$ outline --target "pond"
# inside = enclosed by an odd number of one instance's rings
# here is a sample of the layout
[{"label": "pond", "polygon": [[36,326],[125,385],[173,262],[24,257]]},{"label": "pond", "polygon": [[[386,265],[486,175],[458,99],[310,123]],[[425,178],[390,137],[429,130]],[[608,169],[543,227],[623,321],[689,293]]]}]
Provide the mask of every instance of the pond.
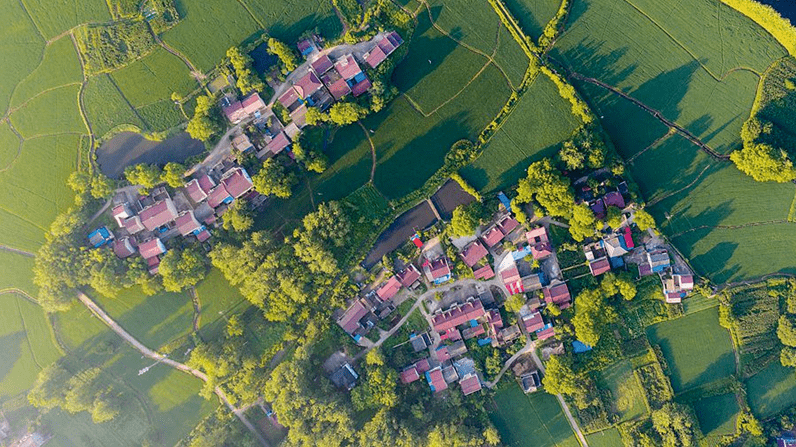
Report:
[{"label": "pond", "polygon": [[792,24],[796,24],[796,3],[792,0],[758,0],[760,3],[768,5],[772,7],[776,10],[785,18],[789,20]]},{"label": "pond", "polygon": [[102,173],[111,178],[118,178],[127,166],[143,163],[151,163],[162,165],[168,162],[183,162],[188,158],[205,152],[205,146],[201,141],[193,139],[185,132],[179,134],[162,141],[151,141],[136,133],[130,132],[122,132],[102,144],[97,150],[97,159]]},{"label": "pond", "polygon": [[263,75],[267,72],[276,64],[278,60],[277,56],[269,52],[267,43],[263,42],[248,53],[253,58],[253,67],[258,74]]}]

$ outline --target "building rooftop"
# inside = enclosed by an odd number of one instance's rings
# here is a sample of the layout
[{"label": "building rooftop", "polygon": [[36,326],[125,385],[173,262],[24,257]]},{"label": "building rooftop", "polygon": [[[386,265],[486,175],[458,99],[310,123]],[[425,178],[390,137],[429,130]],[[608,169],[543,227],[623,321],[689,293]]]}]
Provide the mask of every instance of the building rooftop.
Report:
[{"label": "building rooftop", "polygon": [[358,75],[362,71],[355,59],[352,55],[349,54],[342,57],[336,61],[335,66],[341,77],[347,80],[351,79]]},{"label": "building rooftop", "polygon": [[227,192],[235,198],[239,198],[251,190],[253,186],[251,178],[246,170],[241,167],[236,167],[226,172],[221,181]]},{"label": "building rooftop", "polygon": [[182,236],[186,236],[203,227],[202,226],[195,217],[194,212],[191,210],[177,217],[175,223],[179,231]]},{"label": "building rooftop", "polygon": [[167,198],[144,209],[139,215],[142,223],[147,230],[152,231],[174,220],[177,216],[177,211],[174,204],[170,198]]},{"label": "building rooftop", "polygon": [[349,334],[353,334],[360,326],[359,321],[369,313],[367,309],[360,300],[356,300],[336,322]]},{"label": "building rooftop", "polygon": [[311,67],[318,76],[320,76],[327,72],[333,66],[333,62],[331,60],[328,56],[324,54],[311,63]]},{"label": "building rooftop", "polygon": [[390,299],[397,294],[401,287],[401,283],[396,276],[392,276],[378,289],[377,289],[376,293],[381,299],[385,301]]},{"label": "building rooftop", "polygon": [[396,276],[400,282],[403,287],[409,287],[413,284],[419,279],[421,275],[417,268],[412,264],[408,264],[405,269],[397,273]]},{"label": "building rooftop", "polygon": [[496,245],[503,239],[504,235],[502,231],[497,226],[493,226],[485,231],[482,235],[482,239],[488,247],[492,247]]},{"label": "building rooftop", "polygon": [[436,331],[442,332],[460,325],[470,320],[476,319],[485,315],[485,311],[481,301],[477,299],[460,305],[454,306],[448,310],[432,316],[432,323]]},{"label": "building rooftop", "polygon": [[313,71],[309,71],[294,83],[294,87],[299,97],[303,99],[307,98],[324,86]]},{"label": "building rooftop", "polygon": [[226,189],[223,184],[219,184],[210,191],[208,195],[208,205],[213,208],[217,207],[223,203],[232,199],[232,197]]},{"label": "building rooftop", "polygon": [[251,94],[245,98],[241,102],[243,108],[246,115],[251,115],[258,111],[266,108],[266,105],[257,92]]},{"label": "building rooftop", "polygon": [[191,199],[196,203],[200,203],[206,199],[207,195],[205,191],[201,188],[198,179],[193,179],[185,185],[186,192]]},{"label": "building rooftop", "polygon": [[476,240],[465,247],[461,254],[462,257],[465,263],[471,268],[475,265],[482,259],[487,256],[488,252],[481,242]]},{"label": "building rooftop", "polygon": [[159,238],[155,238],[148,241],[144,242],[139,245],[139,251],[144,259],[150,259],[155,257],[161,254],[165,253],[166,249],[162,242]]},{"label": "building rooftop", "polygon": [[566,283],[562,283],[554,286],[547,287],[543,289],[543,294],[545,301],[549,304],[555,303],[556,305],[569,304],[571,301],[571,296]]},{"label": "building rooftop", "polygon": [[126,237],[114,241],[113,248],[115,254],[120,258],[125,258],[130,256],[136,252],[135,243],[133,239]]},{"label": "building rooftop", "polygon": [[595,260],[589,263],[589,268],[593,276],[598,276],[607,272],[611,270],[610,263],[607,258],[600,258],[602,259]]}]

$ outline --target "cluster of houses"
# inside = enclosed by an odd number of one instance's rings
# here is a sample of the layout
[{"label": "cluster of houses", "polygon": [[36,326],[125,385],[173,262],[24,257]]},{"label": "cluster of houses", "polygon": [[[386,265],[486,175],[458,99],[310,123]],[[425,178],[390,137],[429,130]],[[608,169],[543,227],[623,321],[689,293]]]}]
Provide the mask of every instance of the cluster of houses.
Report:
[{"label": "cluster of houses", "polygon": [[435,352],[436,360],[430,357],[422,358],[403,369],[400,374],[400,379],[403,384],[409,384],[424,378],[432,392],[437,393],[448,389],[449,385],[458,382],[464,395],[470,395],[482,389],[481,381],[477,373],[474,361],[470,358],[462,357],[468,351],[463,341],[438,348]]},{"label": "cluster of houses", "polygon": [[360,64],[365,64],[371,68],[376,68],[404,42],[398,33],[393,31],[375,36],[373,43],[373,47],[358,60],[354,53],[346,53],[332,59],[332,51],[322,51],[319,39],[314,36],[299,42],[297,46],[300,52],[307,60],[307,64],[299,68],[304,74],[282,86],[276,99],[288,112],[291,122],[284,125],[257,93],[253,93],[240,100],[230,94],[221,99],[222,112],[233,125],[250,120],[262,133],[262,143],[257,148],[245,133],[241,132],[232,139],[233,147],[242,152],[256,150],[256,156],[260,159],[266,159],[288,149],[297,136],[307,124],[306,115],[309,107],[315,107],[323,112],[334,103],[350,95],[358,97],[367,92],[373,85]]},{"label": "cluster of houses", "polygon": [[145,259],[150,274],[156,274],[162,257],[166,252],[166,242],[179,235],[203,243],[212,236],[208,227],[218,225],[218,220],[234,200],[258,194],[253,190],[251,178],[245,169],[240,166],[222,163],[212,170],[190,181],[170,195],[165,187],[156,187],[148,194],[140,196],[136,190],[121,190],[113,199],[111,215],[118,227],[114,232],[103,226],[89,233],[89,243],[95,247],[110,246],[119,258],[126,258],[138,254]]},{"label": "cluster of houses", "polygon": [[676,268],[672,263],[668,251],[664,249],[657,248],[646,252],[644,261],[638,265],[639,271],[639,276],[643,277],[655,274],[659,275],[662,285],[663,294],[667,303],[674,304],[680,303],[694,288],[694,282],[693,275],[686,273],[675,272]]}]

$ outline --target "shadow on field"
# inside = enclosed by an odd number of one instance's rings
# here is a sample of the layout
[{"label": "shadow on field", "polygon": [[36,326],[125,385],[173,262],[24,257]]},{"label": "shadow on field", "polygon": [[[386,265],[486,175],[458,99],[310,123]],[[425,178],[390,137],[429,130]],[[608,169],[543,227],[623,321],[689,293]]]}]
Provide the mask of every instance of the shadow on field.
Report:
[{"label": "shadow on field", "polygon": [[715,245],[714,247],[704,254],[696,256],[692,260],[693,264],[703,266],[701,273],[707,275],[711,272],[718,272],[713,274],[711,280],[717,283],[722,283],[726,282],[735,276],[740,270],[740,265],[736,264],[730,267],[727,263],[737,249],[739,245],[738,243],[725,241]]},{"label": "shadow on field", "polygon": [[728,365],[734,365],[734,353],[730,351],[724,353],[714,362],[704,370],[696,377],[687,383],[683,383],[681,378],[677,372],[677,367],[672,370],[672,383],[676,393],[678,393],[686,389],[701,385],[710,383],[717,380],[731,375],[733,371],[728,369]]},{"label": "shadow on field", "polygon": [[14,365],[19,358],[21,351],[21,347],[27,334],[23,331],[12,333],[0,337],[0,345],[3,349],[2,352],[4,361],[0,363],[0,382],[2,382],[12,369]]},{"label": "shadow on field", "polygon": [[[574,47],[562,53],[558,52],[557,47],[553,47],[553,55],[565,61],[567,66],[576,72],[582,70],[581,74],[595,77],[609,85],[616,86],[629,77],[638,67],[637,63],[629,64],[621,70],[617,71],[617,66],[619,62],[629,50],[628,46],[605,52],[602,48],[605,43],[590,39],[583,39]],[[581,69],[572,67],[584,67]]]}]

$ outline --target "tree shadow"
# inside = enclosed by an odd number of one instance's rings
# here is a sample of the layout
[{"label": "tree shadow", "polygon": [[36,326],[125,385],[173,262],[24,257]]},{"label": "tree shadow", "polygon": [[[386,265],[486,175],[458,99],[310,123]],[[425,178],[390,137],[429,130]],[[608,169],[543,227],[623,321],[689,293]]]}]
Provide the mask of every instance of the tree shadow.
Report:
[{"label": "tree shadow", "polygon": [[0,337],[0,344],[3,348],[3,360],[0,364],[0,382],[2,382],[11,371],[19,358],[22,352],[21,348],[22,344],[25,340],[26,334],[24,331],[19,331]]},{"label": "tree shadow", "polygon": [[740,270],[741,266],[737,264],[730,266],[729,261],[739,246],[736,242],[725,241],[717,244],[706,253],[696,256],[691,259],[692,264],[698,269],[701,265],[702,274],[711,278],[713,282],[721,284],[734,278]]}]

